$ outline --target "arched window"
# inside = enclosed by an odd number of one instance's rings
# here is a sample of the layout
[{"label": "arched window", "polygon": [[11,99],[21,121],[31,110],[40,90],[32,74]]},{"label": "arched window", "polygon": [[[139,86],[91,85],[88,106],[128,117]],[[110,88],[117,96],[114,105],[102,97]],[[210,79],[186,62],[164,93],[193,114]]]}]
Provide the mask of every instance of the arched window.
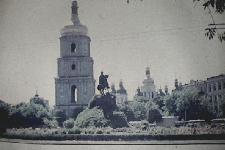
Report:
[{"label": "arched window", "polygon": [[73,43],[71,45],[71,51],[72,53],[76,52],[76,45],[77,44]]},{"label": "arched window", "polygon": [[74,70],[76,69],[76,65],[74,64],[72,64],[71,69]]},{"label": "arched window", "polygon": [[77,101],[77,88],[74,84],[71,88],[71,103],[76,103]]}]

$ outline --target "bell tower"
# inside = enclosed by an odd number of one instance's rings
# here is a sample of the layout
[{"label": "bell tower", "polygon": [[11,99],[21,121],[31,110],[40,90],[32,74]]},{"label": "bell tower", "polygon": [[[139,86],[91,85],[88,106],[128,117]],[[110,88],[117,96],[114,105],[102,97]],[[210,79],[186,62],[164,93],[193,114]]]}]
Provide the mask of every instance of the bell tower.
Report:
[{"label": "bell tower", "polygon": [[88,35],[88,31],[87,27],[81,24],[78,15],[78,6],[77,1],[72,1],[71,14],[71,20],[74,25],[68,25],[64,27],[61,31],[60,42],[60,56],[57,60],[58,70],[58,76],[55,80],[55,102],[56,108],[64,111],[69,118],[78,107],[83,107],[87,106],[89,102],[95,94],[95,81],[93,75],[93,65],[94,61],[90,55],[90,43],[91,39]]}]

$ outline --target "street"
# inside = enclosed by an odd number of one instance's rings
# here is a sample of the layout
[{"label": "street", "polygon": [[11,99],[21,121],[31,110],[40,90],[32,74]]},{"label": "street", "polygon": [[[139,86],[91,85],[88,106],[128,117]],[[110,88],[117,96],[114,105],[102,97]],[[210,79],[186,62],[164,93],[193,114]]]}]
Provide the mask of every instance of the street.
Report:
[{"label": "street", "polygon": [[[107,142],[102,142],[84,141],[86,142],[79,141],[81,142],[73,141],[53,141],[47,142],[39,141],[35,141],[35,143],[31,141],[21,140],[10,140],[10,142],[5,141],[1,139],[0,145],[0,149],[3,150],[45,150],[43,149],[52,150],[62,150],[60,149],[67,150],[74,149],[78,150],[82,149],[95,150],[106,149],[108,150],[121,149],[137,150],[135,149],[142,150],[148,149],[155,150],[161,150],[159,149],[168,150],[172,150],[176,149],[183,150],[224,150],[225,148],[225,142],[224,140],[220,141],[203,141],[199,140],[193,141],[156,141],[124,142],[111,142],[113,141]],[[138,145],[133,145],[134,144],[140,144]],[[62,145],[63,143],[67,145]],[[105,145],[100,145],[102,144],[107,144]],[[115,144],[120,144],[118,145],[113,145]],[[95,144],[96,145],[91,145],[91,144]],[[16,143],[19,142],[21,143]]]}]

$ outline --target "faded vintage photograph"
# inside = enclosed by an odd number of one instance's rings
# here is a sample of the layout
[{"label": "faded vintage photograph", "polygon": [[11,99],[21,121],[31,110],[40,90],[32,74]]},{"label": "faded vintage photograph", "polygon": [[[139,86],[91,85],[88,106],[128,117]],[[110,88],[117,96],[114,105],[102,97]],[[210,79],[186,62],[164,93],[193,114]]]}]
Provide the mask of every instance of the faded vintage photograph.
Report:
[{"label": "faded vintage photograph", "polygon": [[225,150],[225,0],[0,0],[0,150],[20,150],[24,149],[35,150],[45,149],[49,150],[70,149],[160,149],[169,150],[174,149],[187,150],[191,149],[212,150]]}]

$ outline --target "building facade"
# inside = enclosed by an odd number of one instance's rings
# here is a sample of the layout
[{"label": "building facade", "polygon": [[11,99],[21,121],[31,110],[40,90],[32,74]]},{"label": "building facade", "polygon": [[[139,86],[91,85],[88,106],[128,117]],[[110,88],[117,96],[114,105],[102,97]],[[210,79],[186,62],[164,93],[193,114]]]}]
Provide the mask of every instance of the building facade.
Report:
[{"label": "building facade", "polygon": [[223,74],[221,75],[215,76],[208,78],[207,79],[205,83],[204,90],[209,100],[209,105],[212,111],[215,112],[219,117],[222,112],[222,108],[221,107],[222,105],[225,101],[225,75]]},{"label": "building facade", "polygon": [[77,107],[83,107],[87,106],[89,102],[95,94],[95,81],[93,75],[93,65],[94,61],[90,55],[90,44],[91,40],[89,36],[88,37],[88,32],[87,27],[81,24],[78,15],[78,8],[77,1],[72,1],[72,5],[71,10],[72,8],[71,19],[73,25],[68,25],[64,27],[61,31],[60,42],[60,58],[57,59],[58,71],[58,76],[55,80],[55,108],[65,111],[67,117],[71,116]]},{"label": "building facade", "polygon": [[182,85],[181,88],[181,89],[190,87],[194,87],[198,89],[208,100],[208,104],[211,111],[215,113],[218,117],[221,116],[222,112],[222,104],[225,103],[225,76],[224,74],[220,74],[222,75],[215,76],[208,78],[205,80],[195,80],[197,81],[191,80],[190,83]]}]

